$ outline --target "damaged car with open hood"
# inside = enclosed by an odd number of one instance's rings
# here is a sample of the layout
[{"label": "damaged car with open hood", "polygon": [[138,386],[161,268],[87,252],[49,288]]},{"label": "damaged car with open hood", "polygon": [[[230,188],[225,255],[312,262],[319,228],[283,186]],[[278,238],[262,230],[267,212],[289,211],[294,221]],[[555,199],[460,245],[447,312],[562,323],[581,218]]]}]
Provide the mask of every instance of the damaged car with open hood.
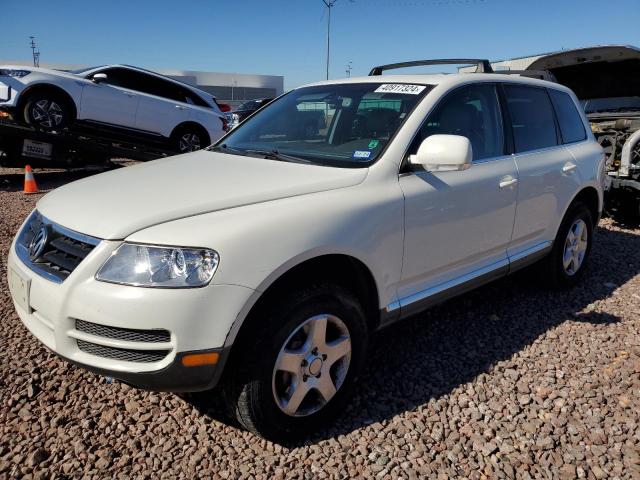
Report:
[{"label": "damaged car with open hood", "polygon": [[630,46],[610,45],[563,51],[538,58],[526,69],[530,71],[546,71],[553,75],[557,82],[573,90],[583,106],[595,137],[605,151],[607,176],[607,209],[636,220],[640,219],[640,49]]}]

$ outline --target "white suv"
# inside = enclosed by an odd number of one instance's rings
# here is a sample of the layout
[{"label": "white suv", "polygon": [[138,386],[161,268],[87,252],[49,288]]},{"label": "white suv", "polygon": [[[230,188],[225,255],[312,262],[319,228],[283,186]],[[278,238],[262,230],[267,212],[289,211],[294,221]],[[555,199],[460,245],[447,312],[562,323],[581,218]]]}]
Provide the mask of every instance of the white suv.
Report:
[{"label": "white suv", "polygon": [[538,261],[549,285],[570,286],[584,273],[602,206],[603,155],[571,90],[550,82],[495,74],[456,74],[452,75],[381,75],[318,83],[295,89],[262,109],[207,150],[104,173],[61,187],[42,198],[19,232],[9,252],[8,275],[15,306],[24,324],[41,342],[61,356],[88,369],[151,390],[196,391],[219,385],[230,409],[245,428],[274,439],[314,429],[341,409],[364,363],[371,333],[437,303]]},{"label": "white suv", "polygon": [[227,123],[214,98],[206,92],[150,71],[125,65],[110,65],[69,72],[32,67],[0,66],[0,108],[12,112],[16,120],[25,122],[43,130],[58,130],[77,122],[92,124],[102,129],[114,129],[157,140],[168,141],[171,148],[179,152],[187,152],[206,147],[224,135]]}]

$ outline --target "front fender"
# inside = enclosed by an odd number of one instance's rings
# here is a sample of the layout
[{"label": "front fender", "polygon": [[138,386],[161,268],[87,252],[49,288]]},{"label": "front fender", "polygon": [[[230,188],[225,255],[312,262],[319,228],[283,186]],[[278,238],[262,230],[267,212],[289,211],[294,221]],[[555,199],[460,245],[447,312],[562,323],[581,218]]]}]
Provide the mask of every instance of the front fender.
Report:
[{"label": "front fender", "polygon": [[35,91],[41,88],[48,88],[56,90],[65,95],[72,101],[76,112],[79,112],[83,85],[79,82],[72,79],[63,78],[54,82],[47,81],[40,73],[37,78],[32,79],[28,84],[26,84],[20,93],[20,97],[17,103],[21,106],[24,105],[24,102],[31,92]]}]

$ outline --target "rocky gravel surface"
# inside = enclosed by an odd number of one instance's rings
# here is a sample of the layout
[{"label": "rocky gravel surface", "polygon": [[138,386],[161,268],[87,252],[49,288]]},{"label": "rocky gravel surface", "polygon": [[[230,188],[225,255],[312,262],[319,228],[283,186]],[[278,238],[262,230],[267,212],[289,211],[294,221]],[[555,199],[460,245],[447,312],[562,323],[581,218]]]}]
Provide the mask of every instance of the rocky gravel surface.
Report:
[{"label": "rocky gravel surface", "polygon": [[[20,172],[0,168],[0,478],[354,478],[516,478],[593,479],[640,478],[640,227],[620,226],[608,218],[600,222],[590,270],[580,287],[559,294],[547,291],[525,271],[442,305],[377,337],[358,394],[335,425],[297,445],[272,444],[239,429],[221,415],[216,393],[188,396],[140,391],[71,366],[47,351],[22,326],[12,307],[5,276],[7,250],[18,226],[40,196],[26,196],[16,191],[22,180]],[[80,172],[36,171],[36,177],[45,190],[86,174]]]}]

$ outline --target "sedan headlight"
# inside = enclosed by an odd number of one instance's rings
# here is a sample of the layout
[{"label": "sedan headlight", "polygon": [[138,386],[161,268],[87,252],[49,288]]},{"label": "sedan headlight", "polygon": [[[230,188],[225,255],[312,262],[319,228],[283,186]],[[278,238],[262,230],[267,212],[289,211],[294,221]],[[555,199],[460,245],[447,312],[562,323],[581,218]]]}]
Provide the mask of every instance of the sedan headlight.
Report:
[{"label": "sedan headlight", "polygon": [[213,250],[201,248],[163,247],[125,243],[116,249],[96,274],[96,280],[133,286],[170,288],[180,288],[201,287],[207,285],[213,277],[219,263],[219,254]]},{"label": "sedan headlight", "polygon": [[10,76],[12,77],[21,78],[31,73],[29,70],[7,69],[0,69],[0,75]]}]

